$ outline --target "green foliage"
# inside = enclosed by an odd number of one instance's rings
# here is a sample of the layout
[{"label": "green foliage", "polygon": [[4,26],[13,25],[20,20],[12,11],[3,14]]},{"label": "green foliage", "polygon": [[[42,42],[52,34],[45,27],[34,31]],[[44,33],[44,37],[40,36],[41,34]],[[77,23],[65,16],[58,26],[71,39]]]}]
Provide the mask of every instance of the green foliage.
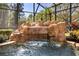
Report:
[{"label": "green foliage", "polygon": [[8,39],[10,35],[13,31],[13,29],[0,29],[0,37],[6,40],[8,40]]},{"label": "green foliage", "polygon": [[[42,10],[39,12],[35,14],[35,21],[42,20],[42,21],[51,20],[52,19],[54,15],[52,13],[52,9],[51,8],[47,8],[43,10]],[[27,17],[28,21],[34,21],[32,20],[33,16],[33,15],[31,14]]]}]

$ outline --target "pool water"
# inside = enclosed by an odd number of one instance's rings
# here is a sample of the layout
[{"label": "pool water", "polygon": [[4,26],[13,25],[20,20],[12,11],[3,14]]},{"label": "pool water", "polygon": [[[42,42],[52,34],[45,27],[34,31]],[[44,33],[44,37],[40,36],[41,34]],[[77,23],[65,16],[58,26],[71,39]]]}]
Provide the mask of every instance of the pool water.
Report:
[{"label": "pool water", "polygon": [[48,44],[48,42],[43,42],[45,41],[41,42],[43,41],[30,41],[27,43],[16,45],[10,45],[2,47],[0,47],[0,56],[75,56],[74,50],[72,49],[73,48],[67,45],[60,47],[55,47],[57,46],[50,47]]}]

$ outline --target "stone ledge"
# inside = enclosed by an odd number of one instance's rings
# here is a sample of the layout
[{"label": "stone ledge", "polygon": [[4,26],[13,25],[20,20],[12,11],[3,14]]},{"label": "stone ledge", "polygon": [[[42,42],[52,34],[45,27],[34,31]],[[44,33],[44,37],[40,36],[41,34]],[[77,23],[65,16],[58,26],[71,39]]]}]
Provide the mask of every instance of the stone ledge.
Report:
[{"label": "stone ledge", "polygon": [[79,48],[79,43],[78,43],[71,41],[67,41],[68,44],[69,42],[69,44],[78,48]]},{"label": "stone ledge", "polygon": [[15,41],[7,41],[9,42],[0,43],[0,47],[3,46],[4,46],[15,43]]}]

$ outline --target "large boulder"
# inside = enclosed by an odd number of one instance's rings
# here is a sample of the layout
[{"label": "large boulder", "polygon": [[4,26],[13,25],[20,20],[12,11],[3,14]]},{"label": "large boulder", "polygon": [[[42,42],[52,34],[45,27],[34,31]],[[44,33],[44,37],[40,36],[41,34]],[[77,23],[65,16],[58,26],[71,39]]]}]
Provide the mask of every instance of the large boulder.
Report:
[{"label": "large boulder", "polygon": [[58,28],[57,24],[51,24],[49,27],[49,34],[48,32],[49,36],[54,37],[54,39],[57,39],[58,32]]},{"label": "large boulder", "polygon": [[65,41],[66,38],[65,37],[66,27],[66,23],[64,22],[59,22],[58,24],[57,22],[58,30],[58,34],[57,39],[61,42]]}]

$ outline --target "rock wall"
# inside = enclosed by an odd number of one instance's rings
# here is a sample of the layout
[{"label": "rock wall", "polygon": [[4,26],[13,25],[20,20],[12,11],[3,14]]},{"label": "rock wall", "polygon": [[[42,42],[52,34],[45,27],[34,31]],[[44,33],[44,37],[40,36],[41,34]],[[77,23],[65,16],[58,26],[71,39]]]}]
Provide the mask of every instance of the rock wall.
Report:
[{"label": "rock wall", "polygon": [[15,29],[17,30],[13,32],[10,36],[10,40],[12,41],[21,42],[21,43],[27,41],[32,40],[30,39],[36,38],[38,40],[43,38],[44,40],[44,38],[47,39],[48,35],[52,40],[51,41],[53,41],[53,40],[56,41],[62,42],[65,41],[65,30],[66,32],[65,26],[66,28],[65,22],[57,22],[59,23],[52,21],[48,21],[46,22],[42,23],[44,22],[38,23],[31,23],[30,25],[27,23],[23,24],[17,29]]}]

